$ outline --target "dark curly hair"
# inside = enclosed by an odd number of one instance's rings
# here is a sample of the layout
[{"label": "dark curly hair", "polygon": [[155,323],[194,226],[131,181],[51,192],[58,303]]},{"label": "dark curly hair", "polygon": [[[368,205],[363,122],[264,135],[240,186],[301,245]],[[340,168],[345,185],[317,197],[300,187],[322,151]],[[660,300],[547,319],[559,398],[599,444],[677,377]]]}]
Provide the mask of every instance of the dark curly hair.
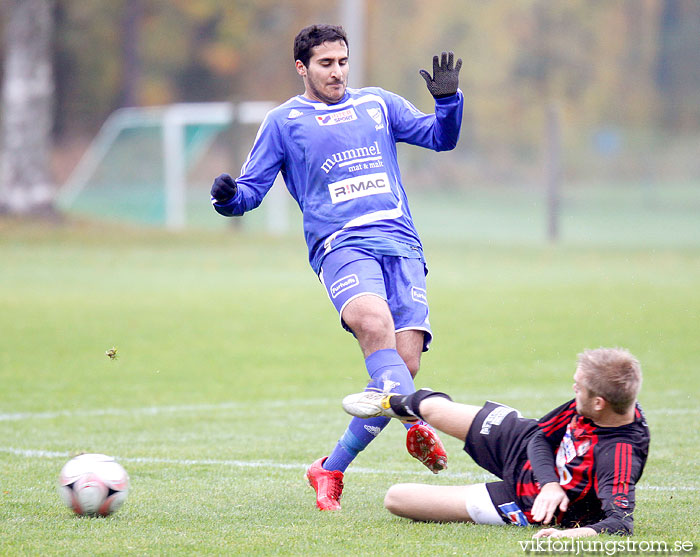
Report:
[{"label": "dark curly hair", "polygon": [[313,48],[325,42],[333,42],[342,41],[349,48],[346,33],[342,26],[323,24],[316,24],[303,28],[296,36],[294,42],[294,61],[299,60],[307,67],[311,57]]}]

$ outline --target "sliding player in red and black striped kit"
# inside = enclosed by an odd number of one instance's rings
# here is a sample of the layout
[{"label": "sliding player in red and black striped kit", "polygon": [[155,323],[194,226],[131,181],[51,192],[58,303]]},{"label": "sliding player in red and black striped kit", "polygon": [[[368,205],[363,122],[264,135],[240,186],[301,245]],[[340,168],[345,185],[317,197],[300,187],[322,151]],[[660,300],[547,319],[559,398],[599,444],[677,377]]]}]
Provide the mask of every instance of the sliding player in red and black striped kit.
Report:
[{"label": "sliding player in red and black striped kit", "polygon": [[641,369],[637,360],[626,350],[601,348],[580,353],[574,379],[575,399],[558,407],[539,420],[525,419],[514,408],[491,402],[479,407],[454,403],[446,394],[422,389],[408,396],[366,392],[348,396],[342,403],[347,412],[360,417],[382,415],[407,420],[421,418],[436,428],[465,442],[465,451],[482,467],[502,480],[467,486],[440,486],[416,484],[401,484],[391,487],[385,499],[385,505],[394,514],[424,521],[458,521],[492,524],[542,525],[552,522],[565,529],[544,528],[535,537],[588,536],[603,533],[628,535],[632,533],[636,483],[641,476],[648,455],[649,433],[642,409],[636,401],[641,385]]}]

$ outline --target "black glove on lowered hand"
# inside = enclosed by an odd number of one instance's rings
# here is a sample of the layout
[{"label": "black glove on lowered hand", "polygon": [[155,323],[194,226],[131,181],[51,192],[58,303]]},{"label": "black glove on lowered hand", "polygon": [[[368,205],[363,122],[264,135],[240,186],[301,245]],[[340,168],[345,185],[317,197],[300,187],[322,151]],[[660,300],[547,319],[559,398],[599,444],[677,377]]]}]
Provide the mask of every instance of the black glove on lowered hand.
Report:
[{"label": "black glove on lowered hand", "polygon": [[223,204],[231,200],[237,194],[237,185],[234,179],[229,174],[222,174],[215,179],[211,189],[211,196],[219,203]]},{"label": "black glove on lowered hand", "polygon": [[425,79],[428,89],[434,98],[441,98],[456,94],[458,87],[458,77],[462,64],[461,57],[453,67],[454,56],[454,52],[442,52],[440,61],[437,55],[433,57],[433,78],[426,70],[421,69],[419,73]]}]

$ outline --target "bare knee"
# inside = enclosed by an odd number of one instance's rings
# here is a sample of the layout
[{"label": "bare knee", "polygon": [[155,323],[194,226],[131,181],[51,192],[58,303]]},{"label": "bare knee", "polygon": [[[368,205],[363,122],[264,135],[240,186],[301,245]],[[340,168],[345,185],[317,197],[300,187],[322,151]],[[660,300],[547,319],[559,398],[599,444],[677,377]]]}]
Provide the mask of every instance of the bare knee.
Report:
[{"label": "bare knee", "polygon": [[405,506],[408,499],[409,491],[409,484],[397,484],[390,487],[385,496],[384,501],[384,505],[387,510],[393,514],[401,516],[405,516]]},{"label": "bare knee", "polygon": [[366,357],[377,350],[396,347],[393,318],[385,301],[373,296],[363,296],[348,304],[342,315],[344,321],[356,336]]},{"label": "bare knee", "polygon": [[349,322],[348,324],[358,337],[376,338],[381,337],[393,336],[393,321],[390,314],[382,312],[369,312],[356,319],[352,325]]}]

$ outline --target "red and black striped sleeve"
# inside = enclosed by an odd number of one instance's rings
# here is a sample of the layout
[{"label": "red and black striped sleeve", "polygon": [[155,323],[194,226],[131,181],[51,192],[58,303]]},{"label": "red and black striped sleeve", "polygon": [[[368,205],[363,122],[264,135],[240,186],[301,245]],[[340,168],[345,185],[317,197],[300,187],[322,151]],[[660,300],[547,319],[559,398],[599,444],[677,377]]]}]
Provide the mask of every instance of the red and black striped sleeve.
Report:
[{"label": "red and black striped sleeve", "polygon": [[555,456],[554,449],[541,430],[535,432],[528,443],[527,448],[527,456],[536,479],[540,486],[554,482],[559,483],[559,477],[556,470]]},{"label": "red and black striped sleeve", "polygon": [[589,526],[599,533],[626,535],[631,535],[633,531],[633,513],[635,505],[635,484],[641,473],[645,461],[637,455],[633,444],[622,441],[608,443],[597,448],[596,463],[596,470],[594,482],[595,490],[605,516],[604,520]]},{"label": "red and black striped sleeve", "polygon": [[553,447],[557,447],[563,438],[566,431],[567,426],[576,414],[576,403],[574,399],[556,408],[543,417],[538,422],[539,430]]}]

